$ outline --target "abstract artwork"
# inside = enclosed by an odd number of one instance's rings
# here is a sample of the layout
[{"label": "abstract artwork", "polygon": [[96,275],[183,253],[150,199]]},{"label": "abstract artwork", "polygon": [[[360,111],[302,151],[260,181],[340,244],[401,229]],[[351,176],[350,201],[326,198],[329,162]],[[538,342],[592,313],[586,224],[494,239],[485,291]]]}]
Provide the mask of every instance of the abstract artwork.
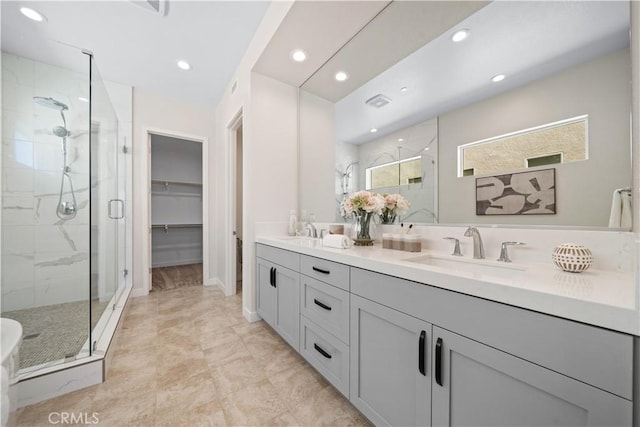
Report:
[{"label": "abstract artwork", "polygon": [[480,178],[476,178],[476,215],[519,215],[542,214],[556,214],[555,189],[555,168],[535,171],[507,174]]}]

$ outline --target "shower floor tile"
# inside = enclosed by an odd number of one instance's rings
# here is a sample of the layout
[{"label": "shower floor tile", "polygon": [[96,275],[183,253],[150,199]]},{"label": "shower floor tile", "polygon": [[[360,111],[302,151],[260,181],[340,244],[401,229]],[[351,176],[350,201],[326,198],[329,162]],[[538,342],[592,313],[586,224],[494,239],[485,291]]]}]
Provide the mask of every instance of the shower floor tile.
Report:
[{"label": "shower floor tile", "polygon": [[[68,357],[75,357],[86,343],[89,337],[89,304],[85,301],[79,301],[5,312],[1,316],[19,321],[23,328],[23,339],[20,349],[20,369],[26,368],[56,361],[61,361]],[[101,303],[96,300],[92,304],[92,314],[97,320],[104,310],[108,302]]]},{"label": "shower floor tile", "polygon": [[95,414],[101,426],[180,426],[215,425],[238,426],[256,425],[281,426],[370,426],[367,420],[296,352],[263,322],[248,323],[242,316],[242,294],[226,297],[215,287],[187,286],[130,299],[122,323],[128,325],[117,330],[110,348],[111,360],[104,383],[20,409],[16,415],[17,426],[49,426],[49,413],[71,407],[75,413]]}]

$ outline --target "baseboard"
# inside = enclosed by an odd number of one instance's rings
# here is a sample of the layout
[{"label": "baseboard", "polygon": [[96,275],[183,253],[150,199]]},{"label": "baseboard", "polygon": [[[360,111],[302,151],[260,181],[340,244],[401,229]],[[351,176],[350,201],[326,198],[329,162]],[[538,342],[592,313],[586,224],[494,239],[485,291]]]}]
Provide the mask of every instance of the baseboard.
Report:
[{"label": "baseboard", "polygon": [[243,317],[248,321],[251,323],[256,322],[262,320],[262,319],[256,311],[251,311],[249,310],[245,307],[243,307]]}]

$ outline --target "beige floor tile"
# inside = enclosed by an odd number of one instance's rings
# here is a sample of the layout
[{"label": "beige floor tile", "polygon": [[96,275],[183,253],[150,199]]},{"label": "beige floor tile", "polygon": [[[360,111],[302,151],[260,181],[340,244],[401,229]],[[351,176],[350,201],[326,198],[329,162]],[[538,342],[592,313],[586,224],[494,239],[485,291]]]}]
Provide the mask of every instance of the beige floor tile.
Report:
[{"label": "beige floor tile", "polygon": [[220,395],[224,396],[241,389],[249,385],[263,381],[265,378],[264,372],[250,355],[238,355],[235,359],[223,365],[215,366],[211,367],[212,376]]},{"label": "beige floor tile", "polygon": [[277,374],[269,376],[269,380],[277,391],[279,395],[289,408],[293,408],[304,404],[312,397],[322,392],[325,388],[330,387],[329,383],[313,374],[309,366],[300,365],[297,369],[284,370]]},{"label": "beige floor tile", "polygon": [[286,412],[279,415],[269,421],[267,425],[271,427],[282,427],[299,426],[300,424],[290,412]]},{"label": "beige floor tile", "polygon": [[233,329],[229,327],[208,331],[203,332],[199,335],[199,339],[201,347],[204,350],[228,344],[233,342],[242,341],[241,337],[235,333]]},{"label": "beige floor tile", "polygon": [[291,413],[302,425],[325,426],[369,426],[369,424],[363,416],[336,390],[330,386],[324,388],[317,393],[309,397],[305,403],[291,408]]},{"label": "beige floor tile", "polygon": [[166,418],[156,418],[156,426],[165,426],[176,427],[180,426],[189,427],[214,426],[228,426],[221,403],[218,399],[214,400],[205,404],[196,407],[187,412],[180,411],[176,411],[172,414],[167,414]]},{"label": "beige floor tile", "polygon": [[161,356],[157,368],[157,374],[158,386],[162,388],[188,377],[205,375],[209,375],[209,367],[202,351],[197,352],[183,353],[169,359],[163,359]]},{"label": "beige floor tile", "polygon": [[80,390],[58,397],[19,409],[16,414],[15,421],[17,426],[49,426],[61,420],[58,414],[64,412],[78,414],[89,413],[93,413],[93,400],[96,393],[96,386]]},{"label": "beige floor tile", "polygon": [[287,406],[277,396],[276,392],[272,385],[267,381],[262,382],[250,385],[242,389],[223,397],[221,401],[226,418],[230,425],[239,426],[251,426],[266,425],[276,417],[287,412]]},{"label": "beige floor tile", "polygon": [[158,388],[157,395],[157,409],[156,411],[157,419],[174,418],[176,413],[188,413],[198,407],[209,404],[214,401],[218,401],[218,393],[215,385],[210,375],[204,375],[196,376],[180,379],[165,387]]},{"label": "beige floor tile", "polygon": [[53,410],[92,414],[96,411],[100,426],[236,426],[259,425],[271,426],[368,425],[367,420],[341,395],[330,385],[270,327],[263,322],[248,323],[242,316],[241,295],[226,298],[216,287],[191,287],[155,292],[145,297],[130,299],[125,315],[109,350],[110,366],[105,383],[21,409],[16,414],[17,426],[52,426],[47,417]]},{"label": "beige floor tile", "polygon": [[233,361],[233,360],[242,355],[248,355],[249,352],[243,341],[238,336],[237,339],[231,340],[204,350],[205,357],[209,366],[221,366]]},{"label": "beige floor tile", "polygon": [[101,400],[97,399],[94,402],[94,411],[99,421],[96,425],[103,427],[140,426],[154,426],[156,419],[156,394],[154,390],[143,394],[133,394],[125,398]]}]

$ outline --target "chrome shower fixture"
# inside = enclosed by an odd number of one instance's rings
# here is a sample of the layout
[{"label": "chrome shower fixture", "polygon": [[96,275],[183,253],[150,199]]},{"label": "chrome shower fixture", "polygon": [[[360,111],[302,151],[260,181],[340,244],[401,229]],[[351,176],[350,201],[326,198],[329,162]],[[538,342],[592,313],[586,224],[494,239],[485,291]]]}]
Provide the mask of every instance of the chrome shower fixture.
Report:
[{"label": "chrome shower fixture", "polygon": [[[62,102],[50,97],[39,97],[37,96],[33,98],[35,103],[48,108],[60,111],[61,117],[63,122],[63,126],[56,126],[52,128],[52,134],[62,139],[63,164],[62,169],[59,197],[56,213],[59,219],[64,220],[72,219],[76,216],[77,210],[77,204],[72,180],[69,174],[71,170],[67,163],[67,138],[72,134],[67,128],[64,112],[69,109],[67,105]],[[65,180],[68,184],[72,201],[62,201],[62,197],[64,192]]]},{"label": "chrome shower fixture", "polygon": [[61,102],[50,97],[39,97],[35,96],[34,101],[38,104],[47,107],[47,108],[58,109],[61,111],[65,111],[68,110],[68,106],[65,104]]}]

